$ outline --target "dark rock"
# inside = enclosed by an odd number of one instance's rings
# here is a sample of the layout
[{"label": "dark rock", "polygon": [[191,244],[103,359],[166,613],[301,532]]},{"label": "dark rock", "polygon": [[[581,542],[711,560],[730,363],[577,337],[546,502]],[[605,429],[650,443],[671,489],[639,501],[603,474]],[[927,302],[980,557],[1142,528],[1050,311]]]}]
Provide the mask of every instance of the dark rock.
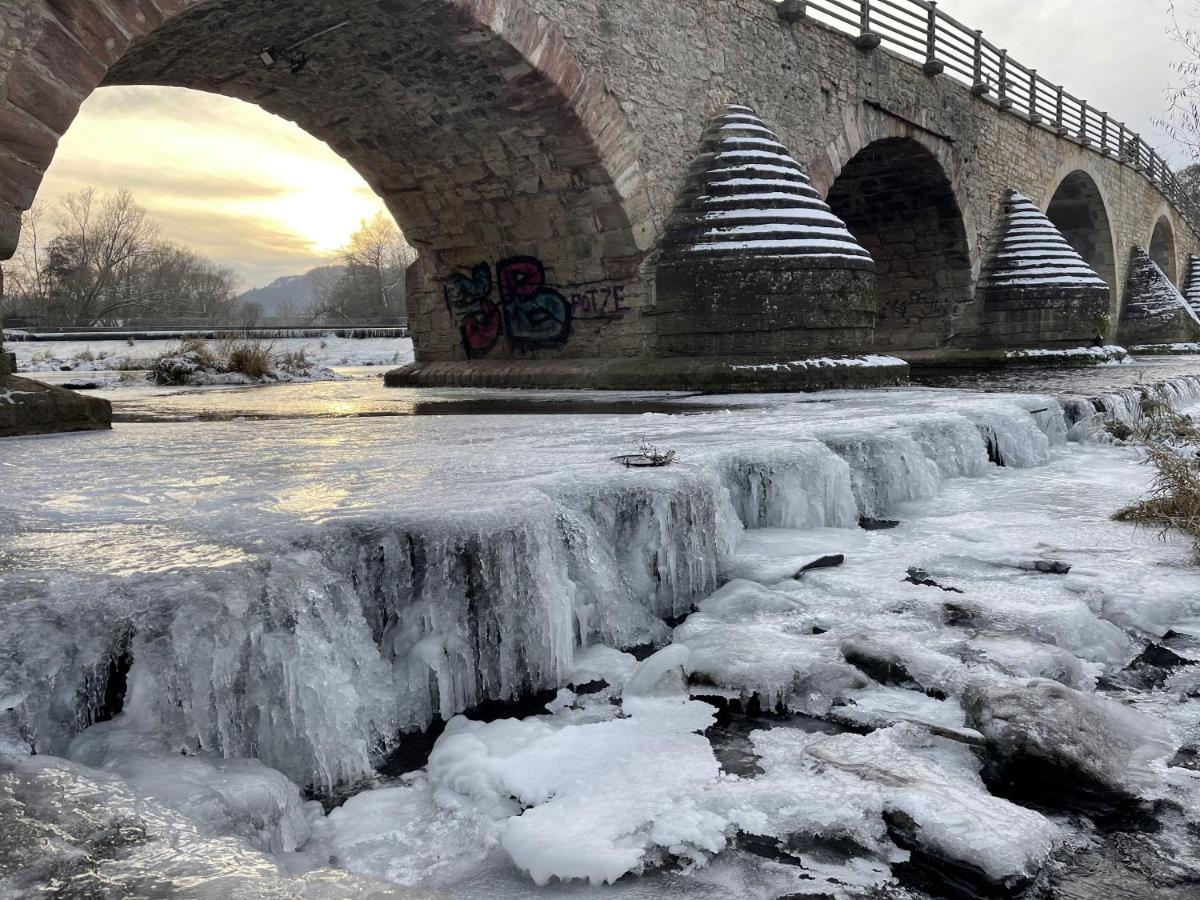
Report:
[{"label": "dark rock", "polygon": [[112,411],[109,401],[78,394],[66,389],[11,375],[0,388],[0,437],[107,429],[111,427]]},{"label": "dark rock", "polygon": [[794,576],[795,579],[801,579],[805,573],[813,570],[838,567],[844,564],[845,560],[845,556],[841,554],[836,554],[822,557],[803,566]]},{"label": "dark rock", "polygon": [[899,521],[886,520],[882,520],[866,517],[859,518],[859,526],[862,530],[869,531],[879,531],[895,529],[901,524]]},{"label": "dark rock", "polygon": [[842,643],[840,650],[845,660],[879,683],[920,690],[921,688],[902,660],[894,654],[889,654],[880,648],[857,641],[848,640]]},{"label": "dark rock", "polygon": [[1133,669],[1140,669],[1149,667],[1163,669],[1172,669],[1196,664],[1196,661],[1183,657],[1167,647],[1159,644],[1150,644],[1143,651],[1129,666]]},{"label": "dark rock", "polygon": [[610,686],[607,681],[600,679],[578,685],[572,685],[571,688],[577,696],[584,696],[599,693]]},{"label": "dark rock", "polygon": [[966,594],[963,590],[957,588],[944,586],[929,577],[928,573],[921,569],[914,567],[908,570],[907,576],[904,580],[908,583],[916,585],[936,588],[946,592],[961,594]]}]

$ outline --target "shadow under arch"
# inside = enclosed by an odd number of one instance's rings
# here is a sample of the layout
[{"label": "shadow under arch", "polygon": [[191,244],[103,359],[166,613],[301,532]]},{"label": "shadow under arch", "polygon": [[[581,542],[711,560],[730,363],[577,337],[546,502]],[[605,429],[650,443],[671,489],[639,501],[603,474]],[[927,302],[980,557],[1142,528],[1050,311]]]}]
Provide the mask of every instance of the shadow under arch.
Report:
[{"label": "shadow under arch", "polygon": [[1064,236],[1070,245],[1109,286],[1111,299],[1119,296],[1120,290],[1112,229],[1108,212],[1101,190],[1091,175],[1083,170],[1075,170],[1063,177],[1051,194],[1045,214]]},{"label": "shadow under arch", "polygon": [[1162,214],[1155,224],[1149,244],[1149,255],[1174,285],[1178,286],[1180,281],[1180,274],[1178,268],[1178,255],[1174,229],[1168,216]]},{"label": "shadow under arch", "polygon": [[[444,354],[458,349],[462,313],[449,309],[438,280],[488,262],[498,285],[503,260],[534,260],[547,288],[538,296],[566,296],[551,287],[635,277],[638,261],[649,243],[647,188],[636,161],[638,142],[616,100],[605,90],[603,77],[586,69],[556,24],[538,16],[521,0],[497,4],[468,0],[389,0],[385,3],[330,4],[325,0],[151,0],[107,5],[101,15],[93,3],[28,0],[17,13],[15,32],[33,35],[0,78],[0,259],[15,250],[21,211],[30,207],[57,145],[87,95],[101,85],[156,85],[191,88],[243,99],[292,122],[324,142],[354,167],[385,202],[405,234],[429,264],[424,303],[426,339]],[[267,66],[260,54],[263,47],[286,47],[307,39],[305,64],[293,72],[286,56]],[[502,336],[496,353],[507,353]]]},{"label": "shadow under arch", "polygon": [[875,259],[879,313],[875,331],[875,347],[893,350],[920,350],[944,347],[956,336],[956,323],[972,301],[974,280],[968,234],[955,190],[939,159],[919,141],[906,137],[888,137],[871,142],[847,161],[834,181],[825,201]]}]

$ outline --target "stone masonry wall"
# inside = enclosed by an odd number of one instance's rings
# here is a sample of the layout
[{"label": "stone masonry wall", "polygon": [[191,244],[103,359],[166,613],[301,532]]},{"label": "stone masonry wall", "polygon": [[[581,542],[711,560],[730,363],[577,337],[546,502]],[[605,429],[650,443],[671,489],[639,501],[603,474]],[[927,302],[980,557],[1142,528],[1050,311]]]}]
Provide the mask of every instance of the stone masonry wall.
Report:
[{"label": "stone masonry wall", "polygon": [[[827,194],[848,162],[872,141],[906,137],[926,148],[945,171],[962,213],[973,274],[977,276],[1001,216],[1005,191],[1017,188],[1045,209],[1061,181],[1077,169],[1089,173],[1103,196],[1113,228],[1115,271],[1111,320],[1116,323],[1132,245],[1147,246],[1159,217],[1166,215],[1174,228],[1180,272],[1187,254],[1200,247],[1198,236],[1142,174],[971,95],[968,88],[946,76],[926,77],[917,65],[879,49],[863,53],[847,36],[807,20],[790,25],[780,23],[773,3],[753,0],[529,0],[541,13],[555,18],[586,64],[602,73],[645,145],[643,162],[657,223],[668,213],[708,114],[724,102],[752,105],[809,170],[818,189]],[[979,327],[980,299],[964,288],[956,320],[945,330],[965,340]]]},{"label": "stone masonry wall", "polygon": [[[1112,321],[1118,321],[1131,246],[1150,246],[1160,217],[1171,222],[1178,272],[1200,245],[1197,235],[1141,174],[998,108],[947,77],[926,77],[917,66],[881,50],[859,52],[847,36],[807,21],[782,24],[772,3],[756,0],[348,0],[336,10],[352,23],[312,46],[312,60],[301,75],[248,63],[246,48],[293,41],[330,16],[329,0],[8,0],[0,11],[0,257],[12,252],[20,211],[29,205],[58,142],[84,97],[100,83],[172,84],[219,92],[254,102],[301,125],[351,162],[386,201],[423,256],[413,282],[411,310],[420,359],[637,356],[655,354],[654,250],[710,114],[729,102],[751,104],[807,168],[818,191],[827,196],[849,162],[876,140],[901,139],[923,149],[941,171],[962,215],[962,239],[973,280],[992,244],[1006,190],[1018,189],[1045,210],[1059,185],[1072,172],[1085,171],[1102,196],[1112,228]],[[937,297],[918,296],[904,342],[970,345],[977,335],[981,300],[958,272],[931,272]]]}]

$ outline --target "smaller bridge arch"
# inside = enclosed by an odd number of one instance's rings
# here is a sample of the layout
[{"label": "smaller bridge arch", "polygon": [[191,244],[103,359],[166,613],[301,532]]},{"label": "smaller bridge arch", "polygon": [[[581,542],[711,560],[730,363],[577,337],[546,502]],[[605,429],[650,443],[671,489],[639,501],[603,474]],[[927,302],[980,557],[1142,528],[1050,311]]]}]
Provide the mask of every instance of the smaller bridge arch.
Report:
[{"label": "smaller bridge arch", "polygon": [[1148,244],[1150,256],[1172,283],[1178,285],[1180,281],[1178,267],[1178,257],[1177,246],[1174,228],[1168,215],[1164,213],[1156,221]]},{"label": "smaller bridge arch", "polygon": [[1057,179],[1049,192],[1045,210],[1047,216],[1090,267],[1098,273],[1109,286],[1112,299],[1119,296],[1118,270],[1113,231],[1107,204],[1098,182],[1090,173],[1082,169],[1074,169]]},{"label": "smaller bridge arch", "polygon": [[955,335],[956,322],[972,300],[974,280],[970,239],[952,181],[936,154],[911,136],[888,136],[870,142],[845,162],[828,192],[827,204],[875,259],[879,313],[875,331],[875,346],[895,350],[931,349],[945,346]]}]

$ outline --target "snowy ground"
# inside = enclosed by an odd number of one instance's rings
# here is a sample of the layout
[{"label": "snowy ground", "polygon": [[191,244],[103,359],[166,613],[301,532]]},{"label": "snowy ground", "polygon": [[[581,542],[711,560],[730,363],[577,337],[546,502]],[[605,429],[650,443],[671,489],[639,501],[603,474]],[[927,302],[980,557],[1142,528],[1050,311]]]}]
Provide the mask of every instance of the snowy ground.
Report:
[{"label": "snowy ground", "polygon": [[[12,342],[5,345],[7,350],[16,354],[18,372],[115,372],[147,369],[151,360],[181,345],[176,339],[155,341],[94,341]],[[399,366],[413,361],[412,342],[407,338],[347,339],[330,334],[320,338],[288,338],[268,341],[277,354],[294,353],[303,349],[310,364],[327,367]]]},{"label": "snowy ground", "polygon": [[[0,896],[67,878],[86,892],[101,883],[194,896],[364,896],[381,883],[466,897],[922,897],[929,880],[970,885],[978,896],[1190,896],[1200,882],[1200,801],[1188,754],[1199,746],[1200,590],[1188,547],[1110,521],[1111,511],[1142,493],[1148,478],[1133,449],[1097,443],[1083,406],[1044,396],[912,390],[791,397],[625,399],[680,404],[687,414],[281,418],[122,424],[111,433],[11,440],[0,468],[0,568],[0,884]],[[513,700],[544,689],[548,714],[482,721],[457,715],[487,700]],[[628,472],[609,461],[642,437],[680,456],[670,469]],[[1113,811],[1154,822],[1132,860],[1111,862]],[[415,741],[401,733],[447,721],[427,763],[393,764]],[[1098,858],[1115,868],[1098,881],[1109,893],[1080,893]],[[796,574],[805,564],[836,553],[845,563]],[[1173,394],[1179,404],[1200,406],[1195,382]]]}]

